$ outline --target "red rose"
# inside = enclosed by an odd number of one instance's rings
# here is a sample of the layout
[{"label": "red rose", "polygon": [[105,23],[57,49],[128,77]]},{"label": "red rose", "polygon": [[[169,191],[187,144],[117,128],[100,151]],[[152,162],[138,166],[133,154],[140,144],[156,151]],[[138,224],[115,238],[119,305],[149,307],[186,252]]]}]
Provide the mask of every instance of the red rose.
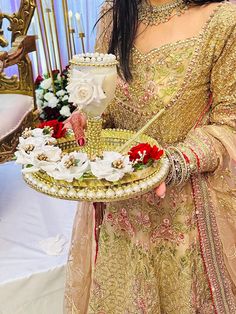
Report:
[{"label": "red rose", "polygon": [[53,132],[52,136],[57,139],[65,136],[66,130],[63,123],[56,120],[52,120],[44,122],[43,122],[37,127],[42,128],[43,128],[47,126],[53,128]]},{"label": "red rose", "polygon": [[57,76],[60,72],[57,68],[56,70],[52,70],[52,74],[54,78],[57,78]]},{"label": "red rose", "polygon": [[132,148],[131,149],[128,154],[129,154],[130,160],[131,161],[136,161],[136,160],[141,162],[144,164],[145,164],[149,161],[150,157],[150,154],[152,149],[150,145],[151,144],[146,143],[142,143]]},{"label": "red rose", "polygon": [[164,153],[164,151],[159,149],[155,144],[152,148],[150,155],[151,159],[155,160],[159,160],[161,158]]},{"label": "red rose", "polygon": [[35,85],[38,86],[39,86],[42,81],[44,80],[42,76],[40,75],[38,75],[35,81]]},{"label": "red rose", "polygon": [[151,160],[159,160],[162,156],[164,152],[163,150],[159,150],[159,149],[155,144],[152,148],[150,144],[146,143],[142,143],[132,148],[131,149],[128,154],[129,154],[130,161],[138,161],[139,163],[146,164]]}]

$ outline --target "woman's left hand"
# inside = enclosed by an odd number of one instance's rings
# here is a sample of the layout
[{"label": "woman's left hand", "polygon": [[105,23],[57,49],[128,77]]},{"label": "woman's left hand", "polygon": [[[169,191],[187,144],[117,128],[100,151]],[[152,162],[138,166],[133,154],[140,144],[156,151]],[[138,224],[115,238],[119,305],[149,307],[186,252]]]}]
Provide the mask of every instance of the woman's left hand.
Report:
[{"label": "woman's left hand", "polygon": [[157,196],[163,199],[165,197],[166,191],[166,185],[164,181],[163,183],[162,183],[157,187],[155,191]]}]

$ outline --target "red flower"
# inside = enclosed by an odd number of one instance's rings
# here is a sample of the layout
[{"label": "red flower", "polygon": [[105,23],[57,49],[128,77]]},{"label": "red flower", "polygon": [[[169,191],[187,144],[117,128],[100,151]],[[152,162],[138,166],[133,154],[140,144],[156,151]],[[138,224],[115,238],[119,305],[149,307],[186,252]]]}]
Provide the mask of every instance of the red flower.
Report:
[{"label": "red flower", "polygon": [[49,121],[43,122],[37,127],[41,128],[48,127],[46,126],[53,128],[53,132],[52,136],[57,139],[65,136],[66,130],[63,123],[56,120],[51,120]]},{"label": "red flower", "polygon": [[35,81],[35,85],[38,86],[39,86],[42,81],[44,80],[42,76],[40,75],[38,75]]},{"label": "red flower", "polygon": [[152,148],[150,144],[146,143],[142,143],[132,148],[131,149],[128,154],[129,154],[130,161],[136,161],[143,164],[147,164],[150,160],[154,161],[155,160],[159,160],[162,156],[164,152],[163,150],[160,150],[155,144]]},{"label": "red flower", "polygon": [[56,70],[52,70],[52,74],[55,79],[57,76],[60,72],[57,68]]},{"label": "red flower", "polygon": [[164,151],[159,149],[155,144],[152,148],[150,155],[151,159],[155,160],[159,160],[161,158],[164,153]]}]

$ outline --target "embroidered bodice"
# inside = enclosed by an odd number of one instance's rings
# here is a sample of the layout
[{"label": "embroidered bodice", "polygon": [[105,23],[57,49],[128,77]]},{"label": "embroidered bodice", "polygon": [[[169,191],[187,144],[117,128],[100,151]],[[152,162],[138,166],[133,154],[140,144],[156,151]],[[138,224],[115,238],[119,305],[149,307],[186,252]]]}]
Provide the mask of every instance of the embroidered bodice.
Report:
[{"label": "embroidered bodice", "polygon": [[[236,8],[230,4],[223,3],[218,6],[211,15],[203,27],[199,35],[192,38],[165,45],[146,54],[142,54],[136,47],[133,48],[132,61],[132,65],[133,81],[129,84],[120,79],[118,85],[115,102],[110,106],[109,115],[110,120],[116,128],[122,128],[134,130],[140,129],[146,122],[152,116],[165,106],[169,104],[170,108],[167,111],[150,129],[148,133],[159,140],[163,144],[175,143],[184,140],[188,133],[198,121],[200,117],[204,114],[209,102],[211,91],[215,95],[213,100],[216,105],[224,97],[226,89],[230,88],[224,78],[228,76],[229,81],[233,74],[231,67],[224,65],[224,69],[220,67],[221,59],[227,58],[227,54],[231,59],[236,57],[236,51],[233,56],[230,47],[236,40],[235,22],[236,20]],[[227,44],[228,50],[224,49]],[[218,88],[222,85],[222,89]]]}]

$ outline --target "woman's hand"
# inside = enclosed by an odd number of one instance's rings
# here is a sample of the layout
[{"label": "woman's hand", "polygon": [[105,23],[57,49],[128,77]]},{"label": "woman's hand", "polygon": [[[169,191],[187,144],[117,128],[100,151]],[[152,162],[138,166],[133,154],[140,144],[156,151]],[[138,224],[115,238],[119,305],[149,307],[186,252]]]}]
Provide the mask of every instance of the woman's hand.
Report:
[{"label": "woman's hand", "polygon": [[157,196],[163,199],[165,197],[166,191],[166,185],[164,181],[163,183],[161,183],[155,191]]},{"label": "woman's hand", "polygon": [[80,112],[76,111],[74,112],[73,112],[71,116],[65,121],[64,122],[65,127],[68,128],[73,129],[76,141],[80,147],[85,145],[85,136],[84,129],[86,128],[87,122],[86,115]]}]

